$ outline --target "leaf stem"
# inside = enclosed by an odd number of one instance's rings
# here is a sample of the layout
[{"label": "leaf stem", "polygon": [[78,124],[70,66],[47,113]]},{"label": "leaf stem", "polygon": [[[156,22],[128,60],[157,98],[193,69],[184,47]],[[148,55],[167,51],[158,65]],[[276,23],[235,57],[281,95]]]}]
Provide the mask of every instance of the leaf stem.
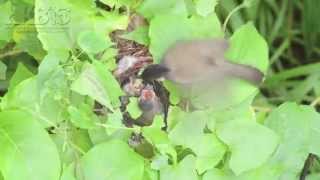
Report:
[{"label": "leaf stem", "polygon": [[1,54],[0,55],[0,59],[2,59],[9,56],[13,56],[21,53],[24,51],[18,50],[14,50]]},{"label": "leaf stem", "polygon": [[226,27],[228,22],[233,14],[241,9],[246,7],[246,5],[247,4],[243,3],[233,9],[228,15],[224,22],[223,27],[223,32],[226,32]]},{"label": "leaf stem", "polygon": [[268,107],[262,107],[256,106],[252,106],[253,110],[257,111],[266,112],[267,112],[267,113],[272,111],[272,109]]},{"label": "leaf stem", "polygon": [[311,106],[313,107],[317,106],[320,102],[320,97],[317,97],[315,100],[314,99],[310,105]]}]

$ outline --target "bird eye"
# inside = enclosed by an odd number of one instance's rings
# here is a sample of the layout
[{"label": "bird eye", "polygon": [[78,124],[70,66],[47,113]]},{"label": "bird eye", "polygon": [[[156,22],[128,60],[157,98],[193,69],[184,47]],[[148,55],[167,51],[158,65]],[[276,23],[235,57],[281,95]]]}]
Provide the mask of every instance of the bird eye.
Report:
[{"label": "bird eye", "polygon": [[207,64],[212,66],[216,66],[217,65],[216,60],[214,57],[206,56],[204,56],[204,59]]}]

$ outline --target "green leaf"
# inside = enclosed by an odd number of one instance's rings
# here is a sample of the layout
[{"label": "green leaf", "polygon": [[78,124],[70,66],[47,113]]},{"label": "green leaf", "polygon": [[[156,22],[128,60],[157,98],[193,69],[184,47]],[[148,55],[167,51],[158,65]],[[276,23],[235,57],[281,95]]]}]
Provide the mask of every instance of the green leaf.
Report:
[{"label": "green leaf", "polygon": [[39,96],[40,93],[37,82],[36,78],[30,78],[23,81],[16,86],[9,92],[6,94],[1,103],[2,109],[22,109],[28,111],[38,119],[42,121],[39,122],[45,127],[56,126],[58,122],[61,122],[64,118],[65,106],[61,104],[61,100],[59,96],[59,92],[45,88],[43,92],[43,96],[41,100]]},{"label": "green leaf", "polygon": [[[108,119],[106,123],[107,127],[106,128],[107,132],[109,135],[113,133],[122,128],[125,128],[125,125],[123,123],[123,116],[121,111],[119,108],[117,109],[112,113],[108,113]],[[109,125],[109,129],[108,127]]]},{"label": "green leaf", "polygon": [[193,16],[189,19],[186,14],[181,15],[163,14],[157,16],[151,20],[150,25],[149,33],[150,39],[150,51],[154,58],[156,63],[159,63],[163,55],[167,49],[177,41],[180,40],[201,39],[206,38],[223,37],[223,34],[219,20],[215,14],[212,14],[206,17]]},{"label": "green leaf", "polygon": [[25,51],[39,61],[43,59],[45,55],[45,52],[40,41],[37,36],[37,31],[34,24],[33,20],[31,20],[19,25],[14,27],[13,36],[13,40],[17,43],[17,47]]},{"label": "green leaf", "polygon": [[[279,134],[280,138],[280,144],[277,150],[272,158],[267,164],[276,167],[280,167],[281,171],[278,172],[283,179],[292,179],[300,174],[300,172],[309,153],[320,155],[320,145],[319,141],[320,135],[320,115],[312,107],[308,106],[298,105],[294,103],[288,103],[283,104],[271,113],[269,117],[265,121],[267,126],[272,129]],[[294,133],[294,138],[291,137]]]},{"label": "green leaf", "polygon": [[209,134],[203,134],[202,137],[196,146],[193,148],[196,155],[196,168],[199,174],[201,174],[210,169],[214,167],[222,160],[227,148],[216,136],[216,135],[211,133]]},{"label": "green leaf", "polygon": [[236,180],[236,179],[232,174],[219,169],[212,169],[208,171],[204,174],[203,179],[204,180],[234,180],[232,179]]},{"label": "green leaf", "polygon": [[[49,122],[52,122],[57,123],[62,121],[66,119],[65,115],[67,114],[67,105],[64,101],[70,96],[68,96],[70,91],[67,82],[65,75],[62,69],[58,68],[56,72],[54,72],[48,81],[44,83],[45,87],[39,92],[40,95],[39,104],[37,104],[37,108],[34,112],[41,113],[43,117],[49,119]],[[38,111],[36,110],[39,109]]]},{"label": "green leaf", "polygon": [[134,97],[131,97],[129,100],[129,104],[127,106],[127,108],[126,108],[131,117],[135,119],[139,117],[141,117],[139,116],[143,113],[142,112],[138,105],[138,98]]},{"label": "green leaf", "polygon": [[103,105],[112,110],[116,107],[120,107],[120,102],[119,97],[124,94],[121,89],[120,86],[114,77],[101,62],[94,61],[94,64],[85,64],[81,73],[77,80],[72,83],[71,88],[74,91],[82,95],[87,95],[93,99],[94,99]]},{"label": "green leaf", "polygon": [[58,51],[56,52],[49,52],[42,61],[39,67],[37,78],[39,88],[42,89],[47,85],[49,84],[48,80],[49,81],[55,73],[61,72],[62,70],[61,66],[58,64],[61,62],[65,62],[69,56],[69,53],[66,51]]},{"label": "green leaf", "polygon": [[[58,63],[66,61],[70,54],[66,51],[60,51],[54,52],[50,51],[43,60],[39,67],[38,74],[36,78],[37,82],[36,86],[39,99],[36,103],[32,103],[36,105],[36,109],[30,109],[40,116],[41,113],[44,118],[50,119],[48,121],[56,123],[61,121],[65,119],[64,115],[68,113],[66,111],[67,107],[66,103],[63,103],[64,99],[68,98],[70,90],[69,89],[66,75],[62,66]],[[46,127],[51,124],[45,123]]]},{"label": "green leaf", "polygon": [[145,45],[147,46],[149,43],[149,39],[148,35],[149,27],[145,26],[139,26],[139,27],[134,30],[135,31],[130,32],[127,34],[121,36],[122,38],[134,41],[140,44]]},{"label": "green leaf", "polygon": [[2,111],[0,114],[0,142],[1,146],[0,153],[0,169],[5,179],[16,180],[26,179],[41,180],[45,179],[48,180],[58,180],[60,176],[60,162],[58,152],[55,145],[47,134],[33,117],[29,114],[22,111],[14,110],[16,111]]},{"label": "green leaf", "polygon": [[185,118],[187,113],[184,111],[178,106],[171,106],[169,109],[167,123],[168,121],[168,130],[171,131],[178,123],[180,121]]},{"label": "green leaf", "polygon": [[164,155],[159,155],[155,157],[154,157],[151,164],[150,163],[151,168],[155,170],[159,170],[164,168],[168,166],[168,157]]},{"label": "green leaf", "polygon": [[98,122],[98,117],[94,114],[91,106],[85,103],[83,103],[79,105],[79,107],[70,106],[69,105],[68,110],[70,117],[71,122],[77,127],[85,129],[95,128],[95,122]]},{"label": "green leaf", "polygon": [[227,144],[232,154],[230,161],[230,168],[238,175],[246,171],[256,168],[260,166],[267,161],[275,150],[278,144],[279,139],[277,135],[271,130],[253,121],[243,120],[245,119],[238,119],[240,120],[229,121],[225,123],[220,127],[218,127],[217,135],[223,142]]},{"label": "green leaf", "polygon": [[250,7],[256,3],[257,3],[257,0],[244,0],[243,3],[246,7]]},{"label": "green leaf", "polygon": [[106,133],[110,130],[107,129],[106,131],[106,128],[101,126],[102,127],[98,127],[93,129],[88,129],[88,131],[90,139],[94,145],[102,143],[108,141],[110,137],[108,133]]},{"label": "green leaf", "polygon": [[175,15],[179,15],[183,14],[186,15],[187,11],[186,6],[183,0],[164,0],[160,1],[156,0],[144,0],[140,5],[137,10],[137,12],[145,17],[150,19],[154,17],[154,16],[171,13]]},{"label": "green leaf", "polygon": [[0,40],[2,41],[9,42],[11,39],[12,33],[12,29],[14,21],[12,20],[11,16],[13,12],[12,11],[12,6],[10,1],[7,2],[3,4],[0,4]]},{"label": "green leaf", "polygon": [[93,11],[96,5],[94,1],[90,0],[83,0],[79,1],[75,0],[64,0],[70,4],[72,4],[75,9],[76,9],[80,12],[85,12],[86,10],[89,14],[91,10],[92,11]]},{"label": "green leaf", "polygon": [[4,64],[1,60],[0,63],[0,80],[6,80],[7,67],[6,64]]},{"label": "green leaf", "polygon": [[263,38],[258,32],[254,26],[253,23],[249,22],[241,27],[234,33],[230,39],[230,46],[229,50],[225,56],[231,61],[237,63],[250,65],[257,68],[266,74],[269,65],[268,56],[268,46],[266,42]]},{"label": "green leaf", "polygon": [[207,16],[213,12],[214,12],[215,6],[217,5],[218,1],[219,0],[197,0],[195,1],[196,9],[197,13],[202,16]]},{"label": "green leaf", "polygon": [[143,180],[157,180],[159,179],[158,175],[159,176],[157,171],[153,170],[148,167],[145,167],[144,175]]},{"label": "green leaf", "polygon": [[[45,58],[39,66],[38,75],[31,79],[23,80],[27,77],[31,75],[29,71],[21,66],[17,66],[19,71],[13,76],[12,82],[14,82],[10,87],[9,93],[5,96],[5,100],[3,103],[3,108],[18,108],[23,109],[31,113],[36,117],[44,121],[40,122],[46,127],[56,125],[55,123],[62,121],[64,119],[63,115],[64,115],[66,109],[65,104],[62,104],[62,99],[68,96],[69,89],[68,88],[66,78],[62,68],[59,64],[59,60],[64,61],[69,55],[68,53],[64,53],[60,52],[54,53],[50,52]],[[27,75],[24,77],[18,77],[23,75]]]},{"label": "green leaf", "polygon": [[101,56],[101,61],[105,63],[108,70],[112,71],[116,69],[117,67],[116,58],[114,57],[116,57],[118,53],[118,49],[112,48],[108,48],[104,53],[102,57]]},{"label": "green leaf", "polygon": [[24,2],[29,0],[13,0],[11,1],[12,5],[12,14],[11,18],[15,23],[19,24],[23,23],[32,18],[34,14],[33,13],[33,3]]},{"label": "green leaf", "polygon": [[123,6],[129,6],[129,7],[134,5],[139,1],[125,0],[101,0],[101,2],[111,7],[121,8],[119,7]]},{"label": "green leaf", "polygon": [[190,155],[186,157],[177,165],[175,166],[169,166],[166,168],[160,170],[160,180],[198,180],[198,176],[195,169],[195,157],[191,155]]},{"label": "green leaf", "polygon": [[33,76],[32,72],[29,71],[22,63],[18,63],[17,69],[16,70],[12,77],[11,76],[9,90],[10,91],[21,82],[24,80],[29,78]]},{"label": "green leaf", "polygon": [[155,116],[154,120],[151,126],[146,126],[142,128],[142,133],[147,140],[151,143],[156,146],[158,145],[165,144],[170,144],[170,142],[167,133],[160,129],[162,128],[164,123],[163,122],[163,118],[160,116]]},{"label": "green leaf", "polygon": [[208,117],[205,111],[195,111],[191,113],[187,113],[183,116],[177,117],[180,118],[178,122],[174,128],[169,132],[169,138],[173,144],[177,145],[181,145],[196,151],[196,147],[197,145],[201,140],[203,133]]},{"label": "green leaf", "polygon": [[314,173],[316,174],[311,174],[307,176],[306,180],[318,180],[320,177],[320,173]]},{"label": "green leaf", "polygon": [[169,97],[169,101],[174,105],[178,104],[179,103],[181,98],[181,93],[180,95],[178,87],[172,82],[167,80],[163,82],[164,87],[170,92]]},{"label": "green leaf", "polygon": [[[51,50],[53,51],[70,50],[72,46],[72,42],[71,38],[68,34],[68,26],[72,17],[71,12],[71,6],[67,4],[64,0],[58,0],[54,1],[48,0],[35,0],[35,23],[38,33],[38,37],[42,43],[44,49],[48,51]],[[53,17],[50,17],[48,12],[55,13],[59,14],[62,17],[57,18],[57,16]]]},{"label": "green leaf", "polygon": [[232,106],[232,108],[217,109],[213,108],[207,110],[209,114],[208,116],[211,117],[208,122],[207,125],[210,130],[214,132],[219,124],[234,120],[245,119],[249,121],[255,121],[255,117],[256,115],[251,106],[251,99],[249,99],[235,106]]},{"label": "green leaf", "polygon": [[[58,133],[50,134],[51,139],[54,141],[56,146],[57,146],[62,164],[63,168],[71,163],[78,160],[78,157],[82,156],[84,154],[91,148],[92,148],[92,143],[88,135],[88,131],[83,129],[75,128],[77,127],[72,127],[67,123],[60,123],[59,125],[59,129],[54,129],[57,130],[63,130],[62,133]],[[67,132],[65,129],[68,128]]]},{"label": "green leaf", "polygon": [[106,36],[102,34],[98,34],[93,31],[85,31],[81,33],[80,34],[77,41],[81,49],[87,53],[91,54],[95,54],[100,52],[106,49],[112,45],[112,43],[108,36]]},{"label": "green leaf", "polygon": [[[35,20],[38,36],[43,45],[43,48],[48,51],[65,51],[75,47],[80,34],[86,32],[94,32],[95,39],[100,38],[98,41],[94,40],[93,42],[99,42],[98,47],[101,48],[101,45],[110,44],[108,34],[117,29],[125,29],[128,24],[128,15],[123,15],[115,11],[107,12],[101,10],[102,16],[98,14],[95,8],[91,8],[94,3],[90,0],[85,1],[65,0],[58,0],[54,1],[44,0],[36,0],[35,7]],[[91,48],[95,45],[85,44],[86,50],[97,51]],[[88,38],[84,35],[82,35],[84,39]],[[93,41],[89,37],[89,42]],[[56,16],[50,15],[55,14]],[[82,42],[82,44],[86,42]]]},{"label": "green leaf", "polygon": [[[147,126],[142,128],[142,133],[143,135],[146,139],[149,142],[154,146],[155,146],[160,153],[163,157],[162,158],[166,157],[168,159],[167,155],[168,156],[169,155],[174,165],[177,161],[177,154],[175,150],[168,137],[168,134],[162,130],[160,129],[164,126],[164,122],[163,117],[162,117],[158,115],[156,116],[155,116],[154,120],[151,126]],[[156,164],[152,165],[153,166],[158,163],[157,162],[153,162]]]},{"label": "green leaf", "polygon": [[24,80],[9,91],[3,98],[1,102],[1,108],[4,109],[14,109],[18,108],[28,110],[32,110],[30,109],[36,110],[37,103],[34,102],[39,102],[38,91],[36,82],[35,78],[29,78],[25,80]]},{"label": "green leaf", "polygon": [[129,18],[128,14],[122,14],[116,11],[100,11],[104,17],[100,18],[95,18],[94,26],[95,28],[95,32],[99,32],[101,34],[107,34],[112,32],[115,30],[125,30],[127,27],[129,23]]},{"label": "green leaf", "polygon": [[68,167],[63,169],[61,177],[61,180],[77,180],[74,174],[75,174],[74,169],[76,169],[75,167],[75,163],[71,163]]},{"label": "green leaf", "polygon": [[131,180],[134,176],[134,179],[142,179],[144,170],[144,161],[142,157],[137,154],[125,143],[121,141],[117,140],[114,140],[103,143],[97,145],[93,148],[86,154],[85,154],[81,160],[81,165],[84,179],[88,179],[103,180],[107,179],[118,180]]}]

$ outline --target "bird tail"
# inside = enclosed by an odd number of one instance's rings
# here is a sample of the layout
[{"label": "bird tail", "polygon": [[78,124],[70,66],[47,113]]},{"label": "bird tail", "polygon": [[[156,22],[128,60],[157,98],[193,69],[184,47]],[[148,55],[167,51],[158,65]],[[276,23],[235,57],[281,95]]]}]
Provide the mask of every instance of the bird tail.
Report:
[{"label": "bird tail", "polygon": [[230,72],[232,76],[242,78],[240,79],[246,80],[255,85],[259,85],[262,82],[264,75],[261,71],[256,68],[255,68],[251,66],[240,64],[232,64],[232,68],[229,70],[232,72]]},{"label": "bird tail", "polygon": [[144,70],[141,75],[141,78],[145,80],[155,80],[165,76],[169,71],[169,68],[161,64],[152,64],[148,66],[144,69]]}]

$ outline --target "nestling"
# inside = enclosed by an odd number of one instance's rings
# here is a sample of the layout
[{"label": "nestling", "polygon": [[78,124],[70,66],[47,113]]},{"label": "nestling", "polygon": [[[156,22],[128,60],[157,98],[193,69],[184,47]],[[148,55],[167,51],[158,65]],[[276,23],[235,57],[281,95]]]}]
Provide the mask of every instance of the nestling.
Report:
[{"label": "nestling", "polygon": [[155,93],[152,86],[150,85],[146,85],[146,86],[143,90],[142,88],[141,94],[139,98],[139,106],[143,113],[142,114],[135,122],[137,125],[144,126],[148,126],[152,124],[154,118],[157,114],[161,114],[163,111],[163,106],[161,102],[160,103],[160,99]]}]

